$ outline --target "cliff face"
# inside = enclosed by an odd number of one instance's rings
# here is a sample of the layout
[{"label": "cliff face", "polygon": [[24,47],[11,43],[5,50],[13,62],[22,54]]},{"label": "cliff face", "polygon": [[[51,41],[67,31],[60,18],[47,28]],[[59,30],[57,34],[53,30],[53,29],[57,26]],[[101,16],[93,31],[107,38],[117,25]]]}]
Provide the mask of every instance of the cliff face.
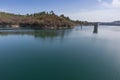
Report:
[{"label": "cliff face", "polygon": [[8,13],[0,12],[0,23],[1,27],[8,27],[15,26],[13,27],[17,26],[17,28],[20,27],[25,27],[36,28],[40,28],[45,29],[43,28],[48,29],[57,29],[66,28],[70,28],[74,26],[75,24],[74,22],[67,17],[63,16],[59,16],[57,15],[53,12],[47,13],[49,12],[42,12],[33,14],[21,15]]}]

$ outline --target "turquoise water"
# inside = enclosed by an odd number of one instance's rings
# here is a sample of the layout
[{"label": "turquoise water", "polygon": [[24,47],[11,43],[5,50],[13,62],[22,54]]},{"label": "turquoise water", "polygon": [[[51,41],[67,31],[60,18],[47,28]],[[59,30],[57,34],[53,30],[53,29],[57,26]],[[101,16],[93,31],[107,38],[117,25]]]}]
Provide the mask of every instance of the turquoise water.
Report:
[{"label": "turquoise water", "polygon": [[36,30],[38,31],[32,30],[21,30],[17,31],[11,30],[1,30],[0,33],[0,80],[120,80],[120,27],[118,26],[99,26],[98,33],[93,33],[93,29],[92,25],[87,27],[82,27],[84,28],[77,27],[73,29],[63,30]]}]

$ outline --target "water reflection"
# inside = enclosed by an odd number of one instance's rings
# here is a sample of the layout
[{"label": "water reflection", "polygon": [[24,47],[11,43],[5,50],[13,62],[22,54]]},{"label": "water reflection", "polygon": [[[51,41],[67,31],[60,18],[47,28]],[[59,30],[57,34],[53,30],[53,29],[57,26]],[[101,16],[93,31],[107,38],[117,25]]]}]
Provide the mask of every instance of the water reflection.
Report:
[{"label": "water reflection", "polygon": [[36,38],[40,38],[44,39],[49,38],[53,39],[54,38],[59,37],[63,39],[65,35],[69,35],[72,31],[72,29],[67,29],[69,30],[1,30],[0,32],[0,36],[4,36],[15,35],[25,35],[34,36]]}]

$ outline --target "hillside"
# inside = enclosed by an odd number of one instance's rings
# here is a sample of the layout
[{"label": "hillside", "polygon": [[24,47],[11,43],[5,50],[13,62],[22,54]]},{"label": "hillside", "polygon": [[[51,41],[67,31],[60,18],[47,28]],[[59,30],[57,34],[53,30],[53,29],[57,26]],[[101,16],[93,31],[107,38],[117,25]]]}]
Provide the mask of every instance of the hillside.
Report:
[{"label": "hillside", "polygon": [[68,17],[64,16],[63,14],[59,16],[54,13],[53,11],[49,12],[46,12],[45,11],[41,12],[32,14],[29,14],[23,15],[10,13],[0,12],[0,28],[12,28],[10,27],[14,28],[18,28],[22,27],[27,28],[32,28],[47,29],[58,29],[71,28],[75,26],[76,25],[90,25],[92,24],[86,21],[82,21],[76,20],[77,21],[72,20]]},{"label": "hillside", "polygon": [[63,15],[60,16],[56,15],[52,10],[51,12],[47,13],[49,12],[43,12],[31,14],[22,15],[14,14],[10,13],[0,12],[0,23],[1,27],[25,27],[36,28],[40,28],[44,29],[43,28],[47,29],[51,29],[54,28],[52,29],[65,28],[70,28],[74,26],[75,24],[71,19],[70,21],[69,17],[66,17]]}]

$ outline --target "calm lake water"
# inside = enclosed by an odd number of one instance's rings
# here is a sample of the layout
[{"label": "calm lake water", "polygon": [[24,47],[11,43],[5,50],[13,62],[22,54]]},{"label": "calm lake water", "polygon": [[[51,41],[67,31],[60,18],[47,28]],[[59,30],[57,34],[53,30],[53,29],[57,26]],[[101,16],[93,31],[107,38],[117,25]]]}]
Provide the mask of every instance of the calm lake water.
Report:
[{"label": "calm lake water", "polygon": [[120,27],[118,26],[99,26],[99,28],[98,33],[93,33],[93,29],[92,25],[87,27],[82,27],[84,28],[77,27],[73,29],[63,30],[36,30],[38,31],[30,30],[23,30],[19,31],[9,30],[0,30],[0,80],[120,80]]}]

